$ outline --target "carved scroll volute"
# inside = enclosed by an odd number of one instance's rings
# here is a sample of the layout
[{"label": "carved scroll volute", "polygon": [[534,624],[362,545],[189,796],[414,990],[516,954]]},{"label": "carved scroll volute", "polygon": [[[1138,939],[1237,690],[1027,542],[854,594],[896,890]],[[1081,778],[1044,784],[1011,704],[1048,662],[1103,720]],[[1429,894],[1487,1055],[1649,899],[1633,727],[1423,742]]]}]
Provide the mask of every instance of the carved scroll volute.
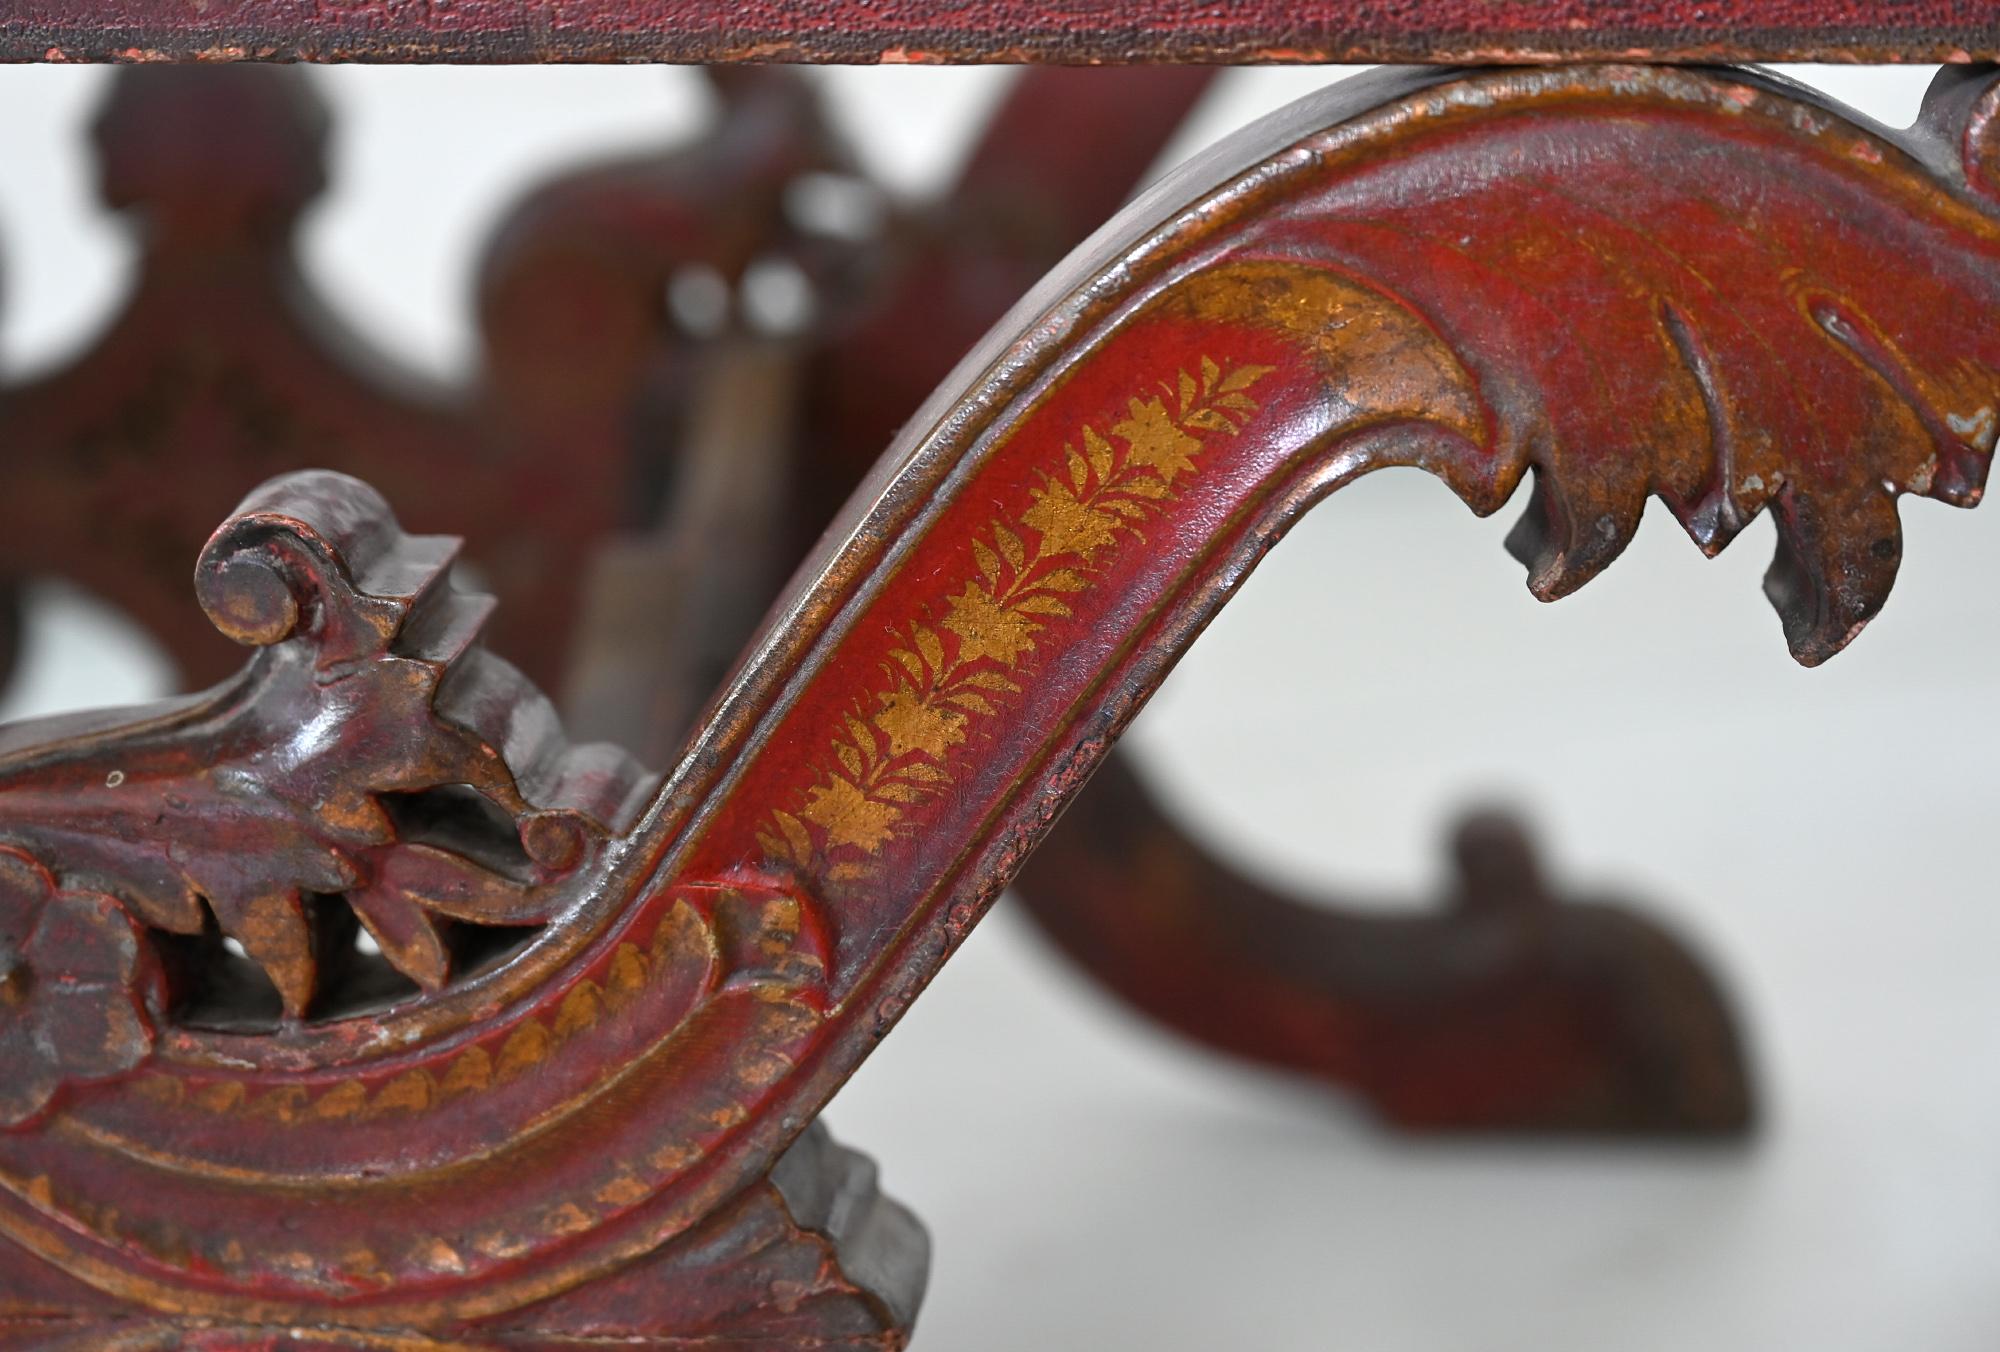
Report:
[{"label": "carved scroll volute", "polygon": [[[46,1262],[140,1308],[217,1320],[295,1319],[400,1328],[461,1321],[542,1301],[655,1245],[625,1222],[663,1181],[687,1177],[805,1051],[823,1021],[826,932],[810,904],[755,882],[668,889],[624,911],[615,938],[590,947],[618,880],[613,867],[656,782],[618,748],[564,741],[550,705],[517,671],[476,644],[492,600],[452,587],[455,538],[406,534],[374,490],[338,473],[284,475],[252,493],[207,544],[194,579],[202,605],[221,632],[255,650],[242,674],[214,691],[152,707],[8,725],[0,742],[0,1201],[0,1315],[21,1262]],[[409,985],[346,981],[358,922]],[[272,999],[263,1006],[239,987],[260,972]]]},{"label": "carved scroll volute", "polygon": [[11,726],[0,739],[0,837],[57,870],[119,897],[139,920],[171,935],[202,936],[214,921],[270,979],[288,1018],[302,1018],[315,1001],[344,900],[398,970],[427,989],[440,989],[453,969],[447,924],[536,925],[558,914],[610,832],[630,822],[652,781],[622,753],[563,744],[552,708],[513,668],[475,646],[493,601],[451,587],[457,539],[406,535],[374,490],[340,474],[313,472],[282,477],[254,492],[206,546],[196,572],[196,595],[220,632],[260,651],[242,676],[210,693],[121,717],[61,718]]}]

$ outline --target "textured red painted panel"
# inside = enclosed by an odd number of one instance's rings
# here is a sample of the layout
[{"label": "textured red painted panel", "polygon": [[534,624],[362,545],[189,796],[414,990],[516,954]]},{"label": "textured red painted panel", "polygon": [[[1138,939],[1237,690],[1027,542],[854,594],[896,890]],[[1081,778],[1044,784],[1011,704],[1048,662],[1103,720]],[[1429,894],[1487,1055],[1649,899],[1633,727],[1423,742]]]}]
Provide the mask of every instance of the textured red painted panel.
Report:
[{"label": "textured red painted panel", "polygon": [[1991,0],[1706,0],[1390,0],[1363,6],[1348,0],[1237,0],[1229,5],[1180,0],[821,0],[455,0],[0,0],[0,58],[15,60],[247,59],[420,61],[761,60],[858,62],[1475,61],[1633,57],[1668,59],[1968,60],[2000,57],[2000,7]]}]

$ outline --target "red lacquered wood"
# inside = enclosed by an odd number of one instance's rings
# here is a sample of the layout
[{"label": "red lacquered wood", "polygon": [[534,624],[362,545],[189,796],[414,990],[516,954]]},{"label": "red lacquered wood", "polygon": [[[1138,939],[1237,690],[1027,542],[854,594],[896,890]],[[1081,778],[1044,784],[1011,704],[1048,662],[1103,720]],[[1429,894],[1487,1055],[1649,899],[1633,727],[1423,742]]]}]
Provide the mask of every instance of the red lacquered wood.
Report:
[{"label": "red lacquered wood", "polygon": [[1231,1056],[1319,1079],[1358,1096],[1385,1121],[1403,1130],[1734,1136],[1753,1125],[1754,1097],[1742,1042],[1723,991],[1680,939],[1629,904],[1598,896],[1564,897],[1552,890],[1522,829],[1508,818],[1484,813],[1459,824],[1453,838],[1453,879],[1425,907],[1286,896],[1227,866],[1178,831],[1124,759],[1113,753],[1026,862],[1013,890],[1052,940],[1097,981],[1160,1025]]},{"label": "red lacquered wood", "polygon": [[1245,0],[1222,6],[1179,0],[1129,0],[1114,6],[1082,0],[809,0],[573,0],[554,9],[517,0],[462,0],[452,5],[325,5],[306,0],[223,0],[197,7],[174,0],[12,0],[0,10],[0,55],[16,60],[745,61],[1132,63],[1158,61],[1456,62],[1617,57],[1660,60],[1988,60],[2000,51],[2000,27],[1987,0],[1706,0],[1404,0],[1365,6],[1342,0]]},{"label": "red lacquered wood", "polygon": [[[235,660],[230,646],[193,617],[180,579],[156,560],[193,549],[248,470],[274,471],[306,459],[367,477],[414,513],[469,533],[473,560],[504,601],[490,640],[547,680],[566,670],[572,730],[668,756],[790,569],[910,411],[1034,279],[1118,206],[1213,74],[1208,67],[1027,71],[1015,82],[943,200],[893,209],[874,238],[840,242],[811,238],[786,204],[809,175],[838,173],[866,192],[802,82],[767,72],[719,76],[722,109],[702,151],[643,155],[582,167],[528,193],[498,233],[482,309],[483,371],[473,387],[412,399],[317,306],[292,255],[291,217],[320,183],[318,111],[293,74],[275,71],[127,72],[98,135],[108,199],[150,226],[138,299],[74,365],[0,399],[0,431],[25,490],[0,509],[0,564],[75,577],[145,624],[194,682],[220,678]],[[1741,1122],[1744,1080],[1723,1039],[1690,1034],[1679,1057],[1656,1052],[1667,1031],[1722,1018],[1708,989],[1625,982],[1632,999],[1620,1018],[1599,1018],[1592,990],[1671,946],[1647,942],[1569,980],[1540,955],[1578,925],[1606,944],[1603,927],[1558,911],[1514,920],[1506,979],[1540,1009],[1579,1010],[1591,1054],[1543,1018],[1509,1022],[1549,1074],[1496,1102],[1463,1057],[1409,1057],[1406,1038],[1326,946],[1268,942],[1326,909],[1285,901],[1218,868],[1153,870],[1143,861],[1193,850],[1140,792],[1114,793],[1110,777],[1020,885],[1033,913],[1118,991],[1184,1032],[1381,1097],[1379,1076],[1356,1068],[1395,1063],[1399,1098],[1452,1105],[1427,1117],[1383,1103],[1403,1125],[1685,1128]],[[773,257],[798,263],[816,284],[820,315],[807,332],[777,340],[685,332],[660,302],[679,269],[706,266],[724,287]],[[1389,925],[1355,914],[1341,925],[1342,944],[1395,955],[1406,995],[1431,1018],[1430,1044],[1455,1027],[1475,1049],[1493,1041],[1484,998],[1436,985],[1477,931]],[[1700,1106],[1685,1101],[1686,1066],[1721,1056],[1699,1080],[1728,1091]],[[1283,992],[1312,1006],[1255,1023],[1236,1017]],[[643,538],[612,534],[662,493],[664,518]],[[1259,952],[1326,952],[1316,971],[1248,959]],[[1201,970],[1206,998],[1161,1000],[1191,964]],[[101,524],[86,548],[68,527],[80,515]],[[586,596],[577,645],[567,642],[579,588]],[[399,926],[403,944],[434,945],[423,927]],[[1116,951],[1083,935],[1128,935]]]},{"label": "red lacquered wood", "polygon": [[[1894,499],[1911,491],[1966,505],[1978,498],[1992,448],[2000,354],[1990,325],[2000,233],[1971,177],[1986,161],[1987,83],[1946,78],[1932,97],[1926,130],[1906,141],[1846,121],[1804,91],[1741,77],[1616,67],[1429,82],[1389,74],[1291,112],[1192,173],[1221,180],[1210,195],[1173,183],[1128,216],[964,368],[964,383],[932,405],[834,535],[682,771],[656,826],[663,876],[794,880],[828,905],[834,996],[854,1021],[802,1071],[814,1094],[829,1092],[955,946],[1173,657],[1297,511],[1378,464],[1416,464],[1436,472],[1477,510],[1495,511],[1532,467],[1537,490],[1513,542],[1539,595],[1554,598],[1585,583],[1628,541],[1649,490],[1665,496],[1701,547],[1719,550],[1765,505],[1776,515],[1780,549],[1767,583],[1795,656],[1816,663],[1851,641],[1884,599],[1901,552]],[[1046,504],[1129,485],[1149,477],[1128,536],[1101,522],[1092,536]],[[1000,594],[1050,596],[1058,608],[993,605]]]},{"label": "red lacquered wood", "polygon": [[[1989,73],[1942,78],[1918,133],[1893,137],[1761,75],[1610,67],[1365,78],[1263,124],[1139,202],[1018,310],[915,420],[835,527],[644,814],[544,858],[519,827],[529,857],[580,873],[503,962],[365,1016],[221,1030],[175,1019],[143,964],[97,963],[88,975],[154,1020],[152,1051],[124,1041],[123,1068],[93,1056],[0,1135],[0,1274],[48,1263],[150,1318],[312,1324],[350,1342],[494,1340],[517,1312],[670,1254],[763,1178],[937,971],[1183,649],[1292,519],[1323,495],[1383,464],[1429,468],[1478,511],[1497,510],[1532,469],[1536,490],[1513,542],[1539,595],[1562,596],[1611,563],[1657,492],[1703,548],[1716,551],[1768,506],[1781,547],[1767,584],[1795,656],[1815,663],[1851,641],[1884,601],[1900,558],[1899,495],[1976,501],[2000,425],[2000,223],[1987,196],[1995,93]],[[379,800],[382,745],[410,723],[247,718],[224,744],[186,739],[179,707],[51,728],[51,744],[14,753],[38,775],[103,770],[102,794],[121,789],[120,742],[144,756],[142,811],[72,879],[61,826],[29,814],[0,828],[48,871],[16,870],[8,918],[98,914],[110,896],[139,924],[154,862],[228,831],[257,859],[274,828],[351,826],[348,799],[296,800],[260,787],[324,781]],[[406,707],[368,697],[342,707],[330,686],[430,652],[439,632],[392,603],[411,570],[344,567],[371,625],[333,624],[290,582],[295,617],[256,571],[221,570],[204,595],[223,629],[269,645],[253,672],[365,651],[359,669],[333,662],[317,695],[352,716]],[[410,558],[364,495],[279,481],[254,500],[288,504],[277,538],[310,540],[304,575],[340,594],[341,559]],[[88,1016],[33,1003],[48,975],[10,929],[8,1000],[41,1021]],[[473,727],[444,679],[424,745]],[[669,1292],[650,1319],[662,1337],[691,1315]],[[260,506],[217,537],[231,552],[269,516]],[[519,784],[543,759],[499,756]]]},{"label": "red lacquered wood", "polygon": [[[239,656],[198,619],[185,587],[185,562],[249,483],[309,465],[365,476],[434,528],[463,536],[481,577],[507,599],[492,639],[546,686],[558,682],[589,556],[605,535],[640,518],[647,478],[634,443],[658,461],[672,441],[657,397],[691,375],[688,345],[665,320],[667,286],[678,268],[699,264],[740,271],[766,242],[745,225],[774,218],[783,188],[802,172],[846,169],[800,82],[744,70],[722,75],[725,134],[674,152],[634,158],[543,187],[504,219],[480,269],[476,375],[463,386],[441,387],[400,374],[343,326],[306,281],[295,252],[297,220],[324,185],[325,112],[297,72],[266,68],[152,69],[124,71],[95,127],[103,194],[143,241],[134,293],[104,332],[73,361],[29,383],[0,388],[0,434],[16,489],[0,501],[0,580],[33,577],[45,561],[126,611],[163,644],[191,683],[208,684],[232,670]],[[78,550],[76,521],[116,523]]]}]

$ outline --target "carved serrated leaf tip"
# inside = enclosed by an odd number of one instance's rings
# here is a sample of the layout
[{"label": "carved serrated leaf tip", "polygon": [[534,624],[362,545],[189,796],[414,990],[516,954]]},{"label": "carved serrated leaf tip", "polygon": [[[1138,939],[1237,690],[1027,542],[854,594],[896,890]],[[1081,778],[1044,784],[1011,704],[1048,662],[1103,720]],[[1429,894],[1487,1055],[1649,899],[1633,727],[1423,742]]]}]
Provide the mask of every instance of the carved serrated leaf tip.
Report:
[{"label": "carved serrated leaf tip", "polygon": [[347,475],[314,470],[276,478],[254,491],[208,542],[195,573],[198,598],[220,631],[259,650],[241,676],[205,695],[109,719],[57,720],[13,728],[0,748],[0,835],[66,871],[98,877],[146,924],[200,937],[208,915],[268,977],[287,1018],[302,1019],[316,1006],[330,957],[343,962],[358,918],[387,962],[426,991],[438,991],[452,976],[454,926],[537,927],[563,908],[612,837],[630,827],[650,796],[655,777],[616,747],[570,744],[548,700],[516,669],[477,643],[493,601],[452,588],[457,539],[404,533],[379,493]]}]

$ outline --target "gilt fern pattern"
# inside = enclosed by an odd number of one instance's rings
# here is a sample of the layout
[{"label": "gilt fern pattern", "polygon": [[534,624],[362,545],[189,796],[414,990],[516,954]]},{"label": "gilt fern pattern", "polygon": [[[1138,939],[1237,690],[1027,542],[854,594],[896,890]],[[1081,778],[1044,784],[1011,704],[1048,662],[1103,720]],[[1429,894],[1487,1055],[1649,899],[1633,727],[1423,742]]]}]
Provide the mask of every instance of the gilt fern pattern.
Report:
[{"label": "gilt fern pattern", "polygon": [[874,690],[846,712],[809,786],[790,809],[773,808],[757,837],[769,857],[837,877],[855,876],[904,826],[911,812],[953,782],[954,761],[976,739],[979,725],[1022,691],[1018,677],[1062,638],[1062,625],[1074,619],[1073,598],[1090,589],[1104,560],[1128,541],[1143,540],[1146,524],[1186,479],[1198,474],[1206,437],[1235,436],[1258,408],[1250,392],[1272,367],[1203,360],[1146,395],[1129,398],[1124,414],[1102,431],[1088,424],[1062,448],[1060,461],[1041,472],[1031,503],[1013,523],[996,519],[969,542],[968,576],[900,629]]}]

